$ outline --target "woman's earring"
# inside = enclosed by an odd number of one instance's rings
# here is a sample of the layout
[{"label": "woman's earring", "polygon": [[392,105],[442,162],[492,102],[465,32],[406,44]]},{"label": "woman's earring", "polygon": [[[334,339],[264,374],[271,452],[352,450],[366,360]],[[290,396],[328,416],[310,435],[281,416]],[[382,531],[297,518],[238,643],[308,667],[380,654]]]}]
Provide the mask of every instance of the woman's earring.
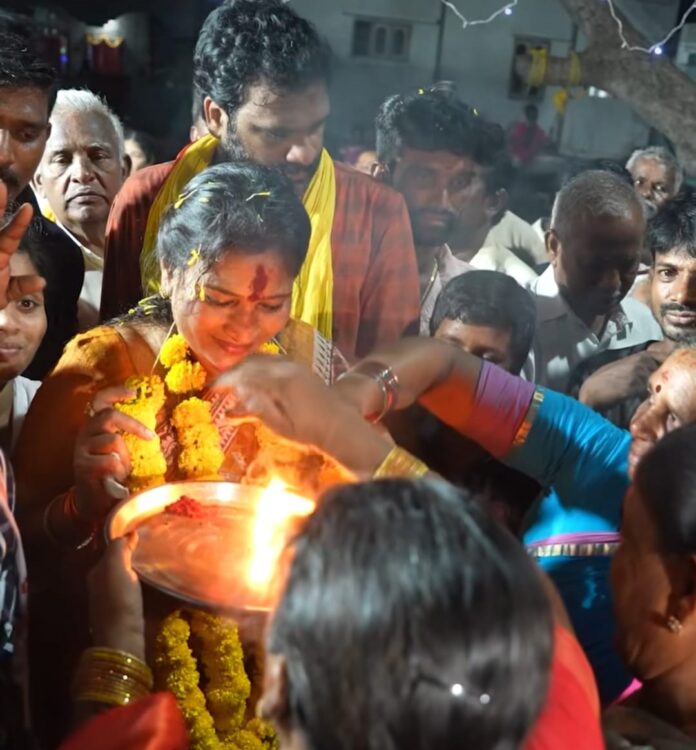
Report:
[{"label": "woman's earring", "polygon": [[671,633],[678,635],[683,631],[683,625],[677,617],[673,616],[669,616],[667,623],[667,627]]}]

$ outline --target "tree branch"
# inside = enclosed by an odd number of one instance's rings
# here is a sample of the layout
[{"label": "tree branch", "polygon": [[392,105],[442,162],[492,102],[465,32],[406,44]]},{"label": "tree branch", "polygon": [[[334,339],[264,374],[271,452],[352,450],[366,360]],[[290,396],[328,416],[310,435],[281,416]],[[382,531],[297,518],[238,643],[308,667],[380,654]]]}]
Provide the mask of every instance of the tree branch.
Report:
[{"label": "tree branch", "polygon": [[[692,137],[696,129],[696,83],[678,68],[670,59],[622,49],[616,25],[606,5],[594,0],[561,0],[568,12],[589,41],[589,47],[579,54],[582,68],[581,85],[601,88],[626,103],[644,120],[671,140],[687,173],[696,176],[696,140]],[[549,58],[545,81],[546,85],[566,85],[569,78],[570,62],[568,58]],[[649,46],[648,42],[638,33],[628,20],[623,17],[625,36],[631,45]],[[516,59],[516,71],[526,79],[532,59],[525,54]]]}]

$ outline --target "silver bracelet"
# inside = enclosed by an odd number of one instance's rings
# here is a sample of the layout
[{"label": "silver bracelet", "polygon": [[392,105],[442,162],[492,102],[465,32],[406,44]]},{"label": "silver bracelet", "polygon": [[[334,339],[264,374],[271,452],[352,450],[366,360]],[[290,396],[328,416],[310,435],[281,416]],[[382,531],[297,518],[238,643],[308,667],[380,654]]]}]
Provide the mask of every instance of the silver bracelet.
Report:
[{"label": "silver bracelet", "polygon": [[399,382],[398,377],[388,365],[375,361],[367,360],[359,363],[339,378],[346,377],[350,375],[362,375],[375,381],[382,392],[383,398],[383,405],[381,411],[365,416],[366,420],[374,424],[380,422],[392,409],[398,400]]}]

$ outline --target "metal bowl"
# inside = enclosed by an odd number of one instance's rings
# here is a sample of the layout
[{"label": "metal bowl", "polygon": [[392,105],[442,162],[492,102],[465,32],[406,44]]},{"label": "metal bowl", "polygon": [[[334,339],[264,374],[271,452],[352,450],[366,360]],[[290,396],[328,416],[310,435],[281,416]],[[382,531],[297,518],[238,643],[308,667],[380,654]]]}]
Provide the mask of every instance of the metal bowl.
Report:
[{"label": "metal bowl", "polygon": [[[132,557],[133,568],[140,578],[151,586],[188,604],[224,612],[255,611],[269,610],[274,597],[275,579],[264,591],[248,584],[247,573],[252,553],[252,529],[256,506],[265,488],[218,481],[187,481],[162,485],[134,496],[120,503],[109,516],[105,530],[108,539],[112,540],[133,531],[138,532],[138,541]],[[217,506],[214,519],[194,519],[175,516],[163,511],[184,495],[193,498],[201,504]],[[289,500],[294,494],[287,492]]]}]

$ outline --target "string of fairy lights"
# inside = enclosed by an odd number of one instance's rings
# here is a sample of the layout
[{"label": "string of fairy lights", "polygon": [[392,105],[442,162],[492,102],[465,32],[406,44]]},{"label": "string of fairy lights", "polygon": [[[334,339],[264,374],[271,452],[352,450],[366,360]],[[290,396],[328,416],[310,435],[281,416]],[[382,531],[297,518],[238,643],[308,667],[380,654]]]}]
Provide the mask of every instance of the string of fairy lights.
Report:
[{"label": "string of fairy lights", "polygon": [[621,48],[633,52],[640,52],[659,56],[663,54],[664,48],[671,38],[683,28],[689,16],[696,8],[696,2],[692,2],[683,15],[678,25],[671,29],[669,33],[661,40],[646,48],[641,46],[631,45],[628,41],[624,33],[624,26],[622,20],[616,11],[613,0],[605,0],[612,16],[617,25],[618,33],[621,43]]},{"label": "string of fairy lights", "polygon": [[[618,37],[621,45],[621,49],[632,52],[637,52],[659,56],[663,55],[665,45],[684,27],[691,13],[696,10],[696,0],[690,4],[683,14],[679,23],[673,28],[659,41],[647,47],[630,44],[625,34],[623,21],[617,11],[613,0],[598,0],[598,2],[605,2],[613,19],[617,26]],[[486,18],[478,19],[471,19],[464,15],[451,0],[439,0],[461,21],[463,29],[474,26],[489,24],[501,16],[511,16],[514,9],[518,4],[520,0],[512,0],[501,7]]]}]

